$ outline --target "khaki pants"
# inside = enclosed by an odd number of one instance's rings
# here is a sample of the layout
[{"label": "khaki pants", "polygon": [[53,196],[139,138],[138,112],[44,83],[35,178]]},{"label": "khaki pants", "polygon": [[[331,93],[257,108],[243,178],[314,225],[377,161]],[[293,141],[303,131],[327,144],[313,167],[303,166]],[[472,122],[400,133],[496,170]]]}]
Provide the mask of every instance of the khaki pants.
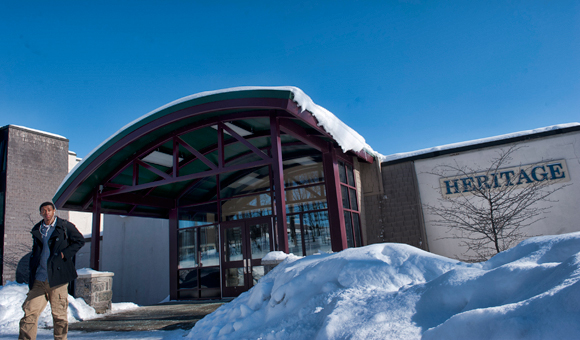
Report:
[{"label": "khaki pants", "polygon": [[67,340],[68,324],[67,312],[68,304],[68,283],[50,288],[47,280],[43,282],[36,280],[28,294],[26,299],[22,306],[25,313],[24,317],[20,321],[20,330],[18,339],[27,340],[32,340],[36,339],[37,331],[38,318],[50,301],[52,313],[54,329],[54,339],[63,340]]}]

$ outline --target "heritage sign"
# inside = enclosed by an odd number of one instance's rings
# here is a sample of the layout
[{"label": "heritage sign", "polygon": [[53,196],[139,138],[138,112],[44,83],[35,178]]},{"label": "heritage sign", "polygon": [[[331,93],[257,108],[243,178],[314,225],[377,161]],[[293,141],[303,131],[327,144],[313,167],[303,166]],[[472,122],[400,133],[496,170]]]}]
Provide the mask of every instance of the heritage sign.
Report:
[{"label": "heritage sign", "polygon": [[570,177],[565,160],[557,160],[494,170],[490,170],[469,174],[440,178],[440,183],[441,193],[444,198],[451,198],[461,196],[470,195],[475,189],[495,189],[499,190],[509,186],[519,186],[524,187],[542,182],[542,185],[548,185],[570,181]]}]

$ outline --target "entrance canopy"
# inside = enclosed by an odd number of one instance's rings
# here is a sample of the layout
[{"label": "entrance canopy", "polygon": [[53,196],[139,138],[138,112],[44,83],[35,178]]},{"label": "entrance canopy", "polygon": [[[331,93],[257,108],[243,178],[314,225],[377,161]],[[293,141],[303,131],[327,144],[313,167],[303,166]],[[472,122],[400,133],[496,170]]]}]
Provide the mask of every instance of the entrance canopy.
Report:
[{"label": "entrance canopy", "polygon": [[316,105],[301,90],[291,87],[258,88],[245,87],[198,94],[178,100],[150,113],[130,124],[107,140],[80,163],[63,182],[54,198],[55,206],[63,209],[93,212],[91,268],[99,270],[99,230],[101,213],[163,218],[169,219],[170,279],[170,295],[172,299],[206,298],[235,296],[248,289],[265,273],[260,259],[269,251],[276,250],[304,255],[327,251],[336,251],[362,245],[359,191],[355,174],[353,158],[373,162],[372,153],[362,137],[324,109]]},{"label": "entrance canopy", "polygon": [[[335,148],[351,154],[364,161],[373,162],[372,150],[364,143],[364,139],[329,112],[313,103],[300,89],[293,87],[242,87],[202,93],[183,98],[168,104],[132,122],[100,145],[77,166],[62,183],[53,200],[58,208],[79,211],[95,212],[94,202],[97,195],[100,201],[99,211],[103,213],[166,218],[181,200],[186,203],[190,200],[212,200],[220,193],[211,186],[231,184],[244,179],[250,173],[247,169],[271,165],[273,157],[271,149],[273,132],[280,130],[275,136],[285,148],[285,153],[296,153],[297,157],[308,147],[324,152]],[[210,183],[200,179],[221,173],[220,183]]]}]

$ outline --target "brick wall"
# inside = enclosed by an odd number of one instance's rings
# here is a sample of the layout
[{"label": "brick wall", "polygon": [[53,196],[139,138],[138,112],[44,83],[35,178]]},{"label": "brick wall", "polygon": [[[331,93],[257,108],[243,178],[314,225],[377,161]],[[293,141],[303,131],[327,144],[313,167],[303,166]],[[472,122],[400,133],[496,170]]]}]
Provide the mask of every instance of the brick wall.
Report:
[{"label": "brick wall", "polygon": [[361,164],[361,174],[363,191],[365,222],[368,244],[384,242],[393,242],[409,244],[422,249],[428,250],[421,206],[416,176],[413,161],[391,165]]},{"label": "brick wall", "polygon": [[[8,126],[8,144],[6,178],[6,208],[4,238],[4,255],[2,285],[8,280],[12,281],[16,280],[16,272],[19,262],[26,265],[17,271],[25,276],[28,263],[24,256],[30,251],[32,242],[30,230],[34,224],[41,220],[38,209],[39,205],[45,201],[51,201],[60,184],[68,172],[68,139],[53,135],[12,126]],[[57,212],[58,216],[68,219],[68,212]]]}]

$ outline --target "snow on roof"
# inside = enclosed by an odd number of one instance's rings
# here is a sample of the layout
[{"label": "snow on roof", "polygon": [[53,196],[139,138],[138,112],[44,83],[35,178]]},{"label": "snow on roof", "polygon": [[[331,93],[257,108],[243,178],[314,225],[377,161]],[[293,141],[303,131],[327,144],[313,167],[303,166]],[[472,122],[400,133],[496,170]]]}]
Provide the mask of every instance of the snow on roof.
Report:
[{"label": "snow on roof", "polygon": [[304,110],[311,112],[318,122],[319,127],[320,126],[335,139],[344,152],[350,151],[351,150],[356,152],[366,150],[373,155],[377,155],[369,145],[368,145],[363,137],[350,127],[343,122],[332,113],[326,109],[314,103],[311,98],[300,89],[296,87],[280,87],[283,89],[292,91],[294,97],[294,101]]},{"label": "snow on roof", "polygon": [[381,162],[387,162],[407,158],[439,151],[448,150],[468,146],[472,146],[491,142],[504,140],[512,138],[536,134],[548,131],[557,130],[572,127],[580,126],[580,123],[570,123],[566,124],[562,124],[529,130],[522,131],[485,138],[478,139],[462,142],[433,147],[409,152],[399,153],[389,155],[381,157]]},{"label": "snow on roof", "polygon": [[213,95],[231,92],[261,90],[288,91],[292,92],[293,96],[293,101],[304,110],[311,112],[318,122],[321,127],[335,139],[344,152],[351,150],[357,152],[365,149],[372,153],[372,148],[367,144],[362,136],[343,122],[332,113],[326,109],[314,103],[310,97],[303,92],[300,88],[291,86],[242,86],[211,91],[206,91],[180,98],[162,106],[138,118],[126,125],[102,143],[85,158],[87,158],[109,140],[113,138],[127,128],[148,117],[167,108],[195,99]]},{"label": "snow on roof", "polygon": [[66,137],[52,133],[47,132],[39,130],[26,127],[17,125],[10,124],[9,126],[18,128],[23,130],[27,130],[28,131],[42,134],[57,138],[63,139],[67,139]]},{"label": "snow on roof", "polygon": [[100,144],[78,163],[75,166],[67,175],[61,183],[61,186],[56,190],[57,194],[61,189],[62,185],[67,182],[69,178],[75,171],[79,167],[86,161],[90,159],[92,155],[104,145],[131,126],[146,118],[172,106],[195,99],[212,95],[231,92],[259,90],[290,91],[293,95],[293,101],[303,110],[307,110],[313,114],[321,127],[335,139],[344,152],[351,150],[357,152],[364,150],[376,157],[382,157],[382,155],[376,152],[367,144],[362,136],[343,122],[332,113],[324,108],[314,103],[310,97],[297,87],[289,86],[243,86],[210,91],[206,91],[180,98],[162,106],[134,120],[120,129]]}]

